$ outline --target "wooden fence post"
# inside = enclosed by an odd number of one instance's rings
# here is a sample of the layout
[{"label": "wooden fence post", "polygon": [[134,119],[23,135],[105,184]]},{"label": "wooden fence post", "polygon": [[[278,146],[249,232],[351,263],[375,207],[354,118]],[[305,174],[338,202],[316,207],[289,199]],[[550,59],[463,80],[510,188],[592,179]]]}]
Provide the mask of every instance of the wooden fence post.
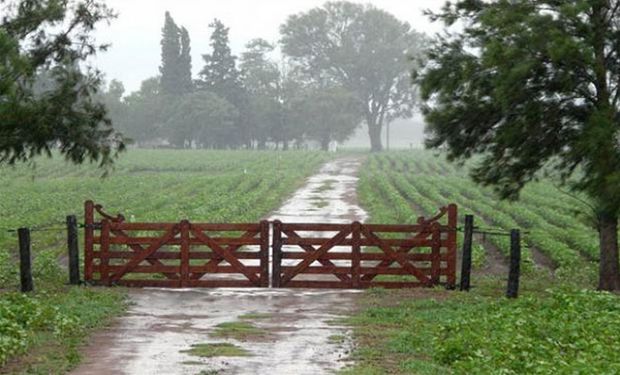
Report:
[{"label": "wooden fence post", "polygon": [[78,230],[78,225],[76,215],[70,215],[66,217],[67,233],[67,240],[69,263],[69,283],[72,285],[80,285],[79,257]]},{"label": "wooden fence post", "polygon": [[507,290],[506,296],[509,298],[516,298],[518,295],[519,284],[520,268],[521,253],[520,238],[520,231],[516,229],[512,229],[510,234],[511,244],[510,263],[510,267]]},{"label": "wooden fence post", "polygon": [[21,292],[29,292],[33,291],[33,283],[31,265],[31,249],[30,228],[19,228],[18,231],[19,242],[20,262],[20,272]]},{"label": "wooden fence post", "polygon": [[272,288],[279,288],[281,283],[281,272],[282,250],[282,223],[278,220],[276,220],[273,225],[273,233],[272,256]]},{"label": "wooden fence post", "polygon": [[473,237],[474,219],[474,215],[466,215],[465,218],[464,233],[464,237],[462,253],[462,263],[461,274],[460,291],[470,291],[470,281],[472,262],[472,243]]},{"label": "wooden fence post", "polygon": [[178,287],[187,287],[190,279],[190,247],[191,242],[190,235],[191,225],[188,220],[182,220],[180,223],[180,253],[179,272],[180,276],[178,282],[179,282]]},{"label": "wooden fence post", "polygon": [[84,277],[86,282],[91,282],[93,279],[93,261],[94,253],[93,255],[94,239],[94,203],[91,201],[85,201],[85,214],[84,218],[85,222],[84,231]]}]

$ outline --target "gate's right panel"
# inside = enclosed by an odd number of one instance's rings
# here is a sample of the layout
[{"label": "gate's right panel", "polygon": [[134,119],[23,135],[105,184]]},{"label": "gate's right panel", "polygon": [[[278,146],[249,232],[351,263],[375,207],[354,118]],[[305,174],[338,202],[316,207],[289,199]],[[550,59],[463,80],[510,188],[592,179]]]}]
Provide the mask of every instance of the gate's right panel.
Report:
[{"label": "gate's right panel", "polygon": [[272,286],[277,287],[305,287],[360,288],[378,287],[397,288],[442,285],[453,288],[456,278],[456,225],[457,210],[454,204],[441,209],[438,215],[429,219],[419,219],[417,224],[409,225],[383,225],[354,223],[350,224],[306,224],[274,223]]}]

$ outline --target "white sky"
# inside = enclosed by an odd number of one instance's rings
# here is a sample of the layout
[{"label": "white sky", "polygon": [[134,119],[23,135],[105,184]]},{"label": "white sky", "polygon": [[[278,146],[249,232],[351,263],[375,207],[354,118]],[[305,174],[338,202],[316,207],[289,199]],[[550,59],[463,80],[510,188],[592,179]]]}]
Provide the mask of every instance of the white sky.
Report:
[{"label": "white sky", "polygon": [[[324,0],[107,0],[106,3],[119,13],[119,17],[112,21],[111,25],[100,25],[96,35],[98,43],[111,43],[111,48],[96,58],[95,65],[105,73],[108,80],[117,79],[124,83],[127,93],[138,89],[141,81],[157,74],[160,61],[160,42],[165,10],[169,11],[177,24],[188,28],[191,39],[193,69],[195,74],[204,66],[201,55],[209,51],[209,42],[210,30],[207,25],[216,17],[230,28],[230,39],[233,53],[239,55],[244,50],[244,46],[249,40],[260,37],[274,43],[279,40],[279,27],[289,15],[305,11],[323,4]],[[352,0],[359,3],[370,3],[391,13],[401,20],[409,22],[414,29],[431,34],[441,30],[440,24],[430,22],[421,14],[424,9],[438,10],[445,1],[441,0]]]}]

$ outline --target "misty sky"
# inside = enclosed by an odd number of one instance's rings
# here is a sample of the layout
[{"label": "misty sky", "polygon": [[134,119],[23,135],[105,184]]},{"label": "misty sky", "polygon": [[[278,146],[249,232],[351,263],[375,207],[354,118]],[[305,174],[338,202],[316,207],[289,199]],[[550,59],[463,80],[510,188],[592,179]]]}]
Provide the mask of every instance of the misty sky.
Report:
[{"label": "misty sky", "polygon": [[[96,58],[95,65],[105,72],[108,80],[117,79],[123,82],[128,92],[138,89],[141,81],[157,74],[160,61],[160,41],[165,11],[170,11],[177,24],[184,26],[188,29],[192,42],[193,69],[196,74],[203,66],[201,55],[209,51],[209,40],[210,30],[207,25],[215,18],[219,18],[230,30],[231,47],[237,56],[242,52],[246,43],[253,38],[261,37],[275,43],[279,38],[279,27],[286,19],[288,15],[301,12],[323,4],[324,0],[107,0],[106,2],[120,14],[109,26],[102,24],[96,32],[97,41],[104,43],[111,43],[111,48]],[[432,34],[440,30],[440,25],[431,23],[421,14],[424,9],[438,10],[444,2],[439,0],[383,0],[361,1],[352,0],[361,3],[371,3],[410,23],[414,29]]]}]

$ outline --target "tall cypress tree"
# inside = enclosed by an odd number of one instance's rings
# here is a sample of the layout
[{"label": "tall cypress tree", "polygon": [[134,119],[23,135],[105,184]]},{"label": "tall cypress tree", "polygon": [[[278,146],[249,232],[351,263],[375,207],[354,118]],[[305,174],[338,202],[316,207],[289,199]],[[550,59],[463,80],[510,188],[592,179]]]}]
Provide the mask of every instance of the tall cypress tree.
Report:
[{"label": "tall cypress tree", "polygon": [[182,26],[180,34],[181,49],[180,54],[180,65],[179,63],[181,85],[184,93],[192,92],[193,86],[191,71],[192,68],[191,55],[190,39],[189,34],[186,28]]},{"label": "tall cypress tree", "polygon": [[171,95],[181,95],[192,91],[191,67],[190,44],[190,40],[188,32],[184,27],[179,27],[174,21],[169,12],[165,13],[165,23],[162,30],[161,51],[161,56],[162,62],[160,67],[161,81],[161,93]]}]

